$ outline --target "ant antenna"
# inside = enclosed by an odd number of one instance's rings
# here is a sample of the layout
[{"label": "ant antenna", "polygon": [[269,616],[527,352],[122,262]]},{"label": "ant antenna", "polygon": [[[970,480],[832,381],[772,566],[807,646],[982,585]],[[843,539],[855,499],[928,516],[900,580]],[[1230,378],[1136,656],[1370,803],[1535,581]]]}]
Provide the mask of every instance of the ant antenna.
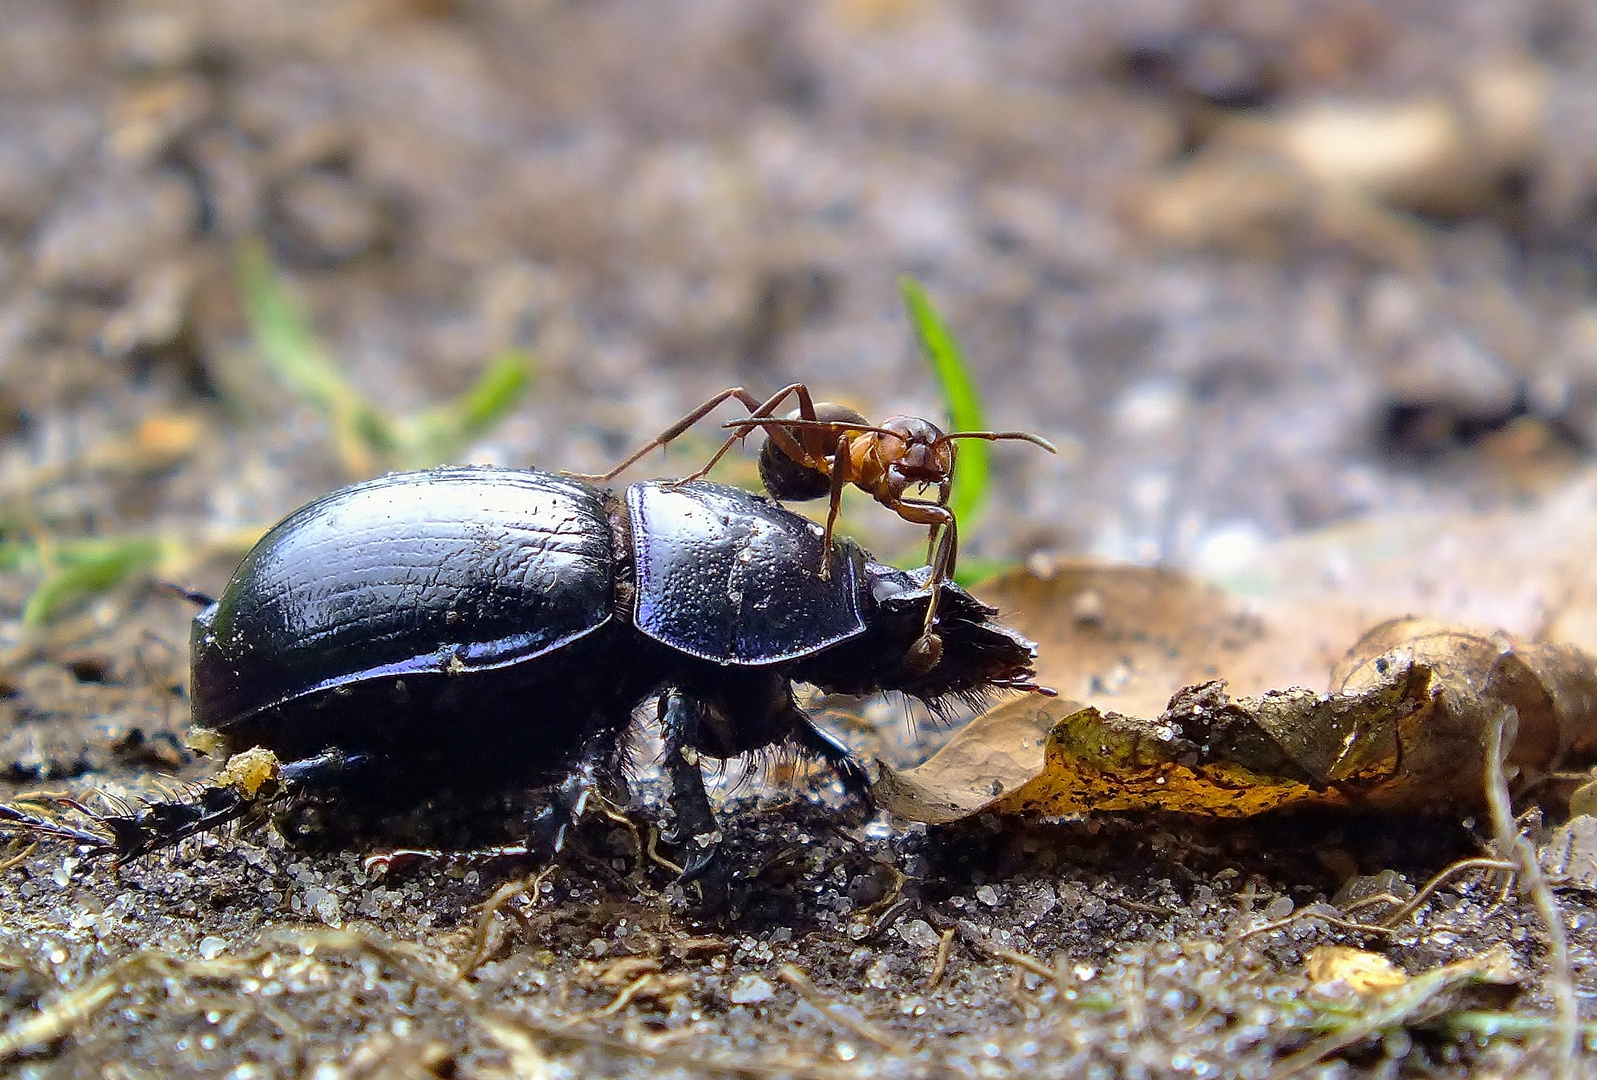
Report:
[{"label": "ant antenna", "polygon": [[995,432],[989,431],[948,432],[936,440],[933,445],[957,439],[979,439],[987,441],[1013,440],[1024,441],[1040,447],[1050,453],[1057,454],[1057,449],[1054,444],[1042,437],[1028,432],[1016,431]]}]

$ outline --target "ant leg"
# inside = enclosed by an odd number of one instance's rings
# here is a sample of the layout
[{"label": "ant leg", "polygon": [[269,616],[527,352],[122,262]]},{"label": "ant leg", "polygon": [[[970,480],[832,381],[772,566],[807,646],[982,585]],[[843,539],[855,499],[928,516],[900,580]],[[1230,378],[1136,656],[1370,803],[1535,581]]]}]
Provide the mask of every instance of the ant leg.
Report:
[{"label": "ant leg", "polygon": [[931,636],[942,585],[951,579],[957,552],[957,527],[951,513],[947,522],[940,526],[934,525],[932,530],[941,532],[935,558],[930,562],[931,572],[928,578],[928,586],[932,589],[923,630],[923,638]]},{"label": "ant leg", "polygon": [[850,439],[845,432],[838,440],[830,476],[829,507],[823,535],[820,575],[821,580],[829,580],[833,536],[844,488],[851,482],[852,464],[849,454]]},{"label": "ant leg", "polygon": [[808,467],[814,467],[815,460],[823,460],[823,455],[793,438],[785,424],[774,419],[775,408],[792,395],[798,398],[801,418],[812,419],[816,416],[814,405],[806,383],[794,383],[784,388],[762,403],[756,404],[748,399],[741,399],[751,410],[751,415],[745,420],[736,422],[741,429],[725,441],[703,468],[680,481],[684,483],[703,478],[736,443],[744,439],[756,428],[762,428],[783,453]]},{"label": "ant leg", "polygon": [[941,528],[941,533],[936,556],[932,563],[932,574],[929,580],[941,584],[952,579],[957,558],[957,526],[951,515],[949,520]]},{"label": "ant leg", "polygon": [[665,446],[679,437],[705,416],[728,400],[736,399],[752,410],[760,407],[761,403],[743,387],[732,387],[712,397],[635,452],[605,474],[563,473],[571,478],[592,483],[607,483],[647,455],[651,451]]},{"label": "ant leg", "polygon": [[947,507],[935,503],[911,499],[902,499],[891,506],[903,519],[912,523],[929,525],[940,536],[934,556],[929,561],[929,573],[926,584],[931,591],[921,641],[928,641],[935,636],[932,630],[940,596],[940,586],[951,578],[957,558],[957,524],[955,516]]},{"label": "ant leg", "polygon": [[[571,478],[591,483],[607,483],[655,449],[664,447],[685,433],[699,421],[728,400],[737,400],[750,410],[752,418],[762,419],[771,417],[778,406],[790,397],[798,397],[801,416],[813,418],[815,414],[813,402],[806,384],[797,383],[789,385],[762,402],[742,387],[732,387],[712,397],[604,474],[563,473]],[[807,452],[788,432],[774,424],[766,429],[769,436],[789,455],[800,461]],[[722,445],[703,468],[683,481],[702,478],[731,448],[735,443],[748,435],[747,429],[730,438]]]},{"label": "ant leg", "polygon": [[[932,564],[937,546],[940,528],[939,524],[933,524],[929,530],[926,560],[928,566]],[[939,485],[936,506],[947,508],[951,494],[952,482],[951,478],[945,478]],[[952,564],[948,572],[952,572]]]}]

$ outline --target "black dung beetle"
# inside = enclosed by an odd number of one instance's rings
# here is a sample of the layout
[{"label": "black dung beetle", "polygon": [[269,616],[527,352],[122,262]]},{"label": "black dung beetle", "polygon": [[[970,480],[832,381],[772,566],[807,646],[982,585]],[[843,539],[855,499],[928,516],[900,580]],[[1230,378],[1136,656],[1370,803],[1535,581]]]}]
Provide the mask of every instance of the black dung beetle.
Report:
[{"label": "black dung beetle", "polygon": [[540,472],[461,466],[392,475],[339,490],[296,511],[270,531],[244,559],[218,599],[195,617],[192,639],[192,720],[239,762],[255,747],[277,761],[262,774],[235,766],[200,796],[97,821],[114,839],[101,845],[124,860],[240,815],[259,793],[331,791],[353,784],[398,810],[440,791],[492,792],[554,782],[593,755],[618,768],[634,711],[657,695],[686,878],[705,872],[719,836],[700,772],[699,755],[724,759],[782,743],[828,761],[852,796],[869,802],[868,776],[857,758],[812,723],[793,698],[795,681],[848,695],[897,690],[926,701],[1033,689],[1035,645],[992,619],[996,612],[951,582],[941,581],[936,620],[944,649],[929,670],[911,656],[931,597],[927,568],[908,573],[879,563],[849,540],[823,543],[821,527],[746,491],[701,481],[637,483],[618,494],[573,479]]}]

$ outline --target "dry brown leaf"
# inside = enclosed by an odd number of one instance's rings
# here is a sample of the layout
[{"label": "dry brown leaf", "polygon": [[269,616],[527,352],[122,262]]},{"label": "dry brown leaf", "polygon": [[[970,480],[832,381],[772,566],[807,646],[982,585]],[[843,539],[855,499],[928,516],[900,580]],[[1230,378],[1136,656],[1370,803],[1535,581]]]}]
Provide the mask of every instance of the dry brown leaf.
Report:
[{"label": "dry brown leaf", "polygon": [[[1180,687],[1224,676],[1235,686],[1256,661],[1254,649],[1264,644],[1266,654],[1281,650],[1268,641],[1258,620],[1225,594],[1176,570],[1076,561],[1036,560],[1031,568],[1014,570],[981,586],[980,597],[1001,609],[1004,621],[1039,644],[1038,681],[1057,690],[1064,697],[1128,714],[1156,715]],[[1323,680],[1328,662],[1315,675]],[[1269,685],[1261,673],[1261,690]]]},{"label": "dry brown leaf", "polygon": [[903,818],[947,822],[984,810],[1062,816],[1104,811],[1154,810],[1231,818],[1308,805],[1407,812],[1478,806],[1484,790],[1485,750],[1494,717],[1511,705],[1520,716],[1509,759],[1524,789],[1597,754],[1597,663],[1569,645],[1532,644],[1417,619],[1393,619],[1369,630],[1333,670],[1330,693],[1291,687],[1233,699],[1222,679],[1234,671],[1256,681],[1295,644],[1245,615],[1225,596],[1170,571],[1070,565],[1040,575],[1015,571],[984,591],[1014,625],[1040,639],[1042,679],[1086,700],[1020,698],[981,716],[924,765],[899,773],[884,766],[878,792],[883,804]]},{"label": "dry brown leaf", "polygon": [[[972,815],[1039,775],[1045,767],[1044,746],[1054,722],[1082,706],[1064,699],[1025,699],[1010,702],[981,716],[923,766],[900,773],[883,764],[875,791],[878,801],[902,818],[931,823],[946,823]],[[964,736],[979,726],[972,738]]]}]

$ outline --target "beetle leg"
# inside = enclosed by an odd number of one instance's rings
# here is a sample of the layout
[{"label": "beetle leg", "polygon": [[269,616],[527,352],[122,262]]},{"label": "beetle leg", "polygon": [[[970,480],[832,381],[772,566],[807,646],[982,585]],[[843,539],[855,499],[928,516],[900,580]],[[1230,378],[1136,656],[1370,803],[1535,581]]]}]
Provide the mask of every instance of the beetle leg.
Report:
[{"label": "beetle leg", "polygon": [[682,880],[689,881],[704,875],[710,867],[721,837],[704,785],[697,752],[692,746],[700,718],[701,705],[678,690],[668,690],[660,699],[659,714],[665,742],[664,768],[671,784],[671,801],[677,817],[678,843],[684,847]]},{"label": "beetle leg", "polygon": [[801,722],[795,724],[795,739],[800,747],[821,757],[837,775],[848,795],[862,805],[868,814],[875,809],[875,804],[869,775],[862,761],[846,746],[830,733],[814,725],[808,716],[804,716]]},{"label": "beetle leg", "polygon": [[536,838],[548,852],[558,854],[563,851],[568,831],[581,819],[596,785],[590,771],[586,769],[578,769],[569,775],[551,791],[549,796],[525,819],[529,839]]},{"label": "beetle leg", "polygon": [[189,837],[217,829],[247,815],[266,804],[315,789],[335,786],[373,763],[369,756],[329,751],[317,756],[279,765],[271,755],[251,761],[270,763],[252,780],[246,779],[247,769],[230,776],[225,768],[220,781],[208,782],[180,798],[148,802],[122,813],[102,813],[67,799],[60,804],[85,816],[92,828],[79,829],[36,815],[27,815],[9,807],[0,808],[0,823],[16,826],[23,832],[69,840],[91,848],[91,857],[110,856],[118,866],[155,851],[170,847]]}]

